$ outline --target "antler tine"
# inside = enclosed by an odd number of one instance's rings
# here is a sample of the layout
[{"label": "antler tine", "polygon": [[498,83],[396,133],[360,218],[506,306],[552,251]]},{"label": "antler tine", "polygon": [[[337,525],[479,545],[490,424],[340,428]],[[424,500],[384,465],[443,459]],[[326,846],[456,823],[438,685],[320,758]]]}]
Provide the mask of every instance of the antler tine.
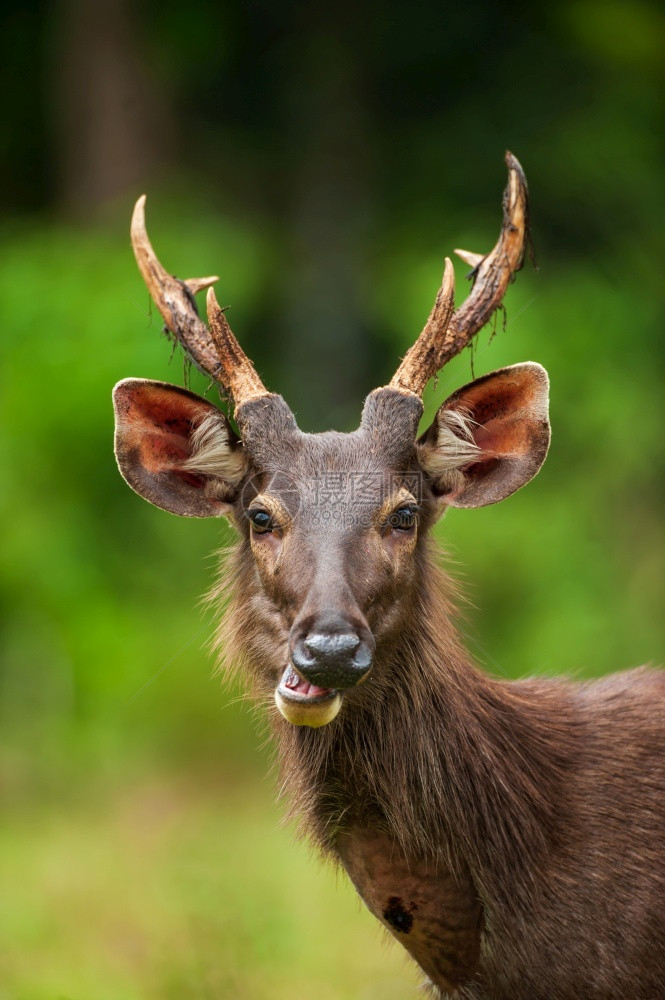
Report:
[{"label": "antler tine", "polygon": [[429,380],[442,366],[447,358],[443,355],[446,333],[453,314],[455,286],[454,271],[450,259],[446,257],[442,284],[427,322],[422,332],[405,356],[389,384],[390,388],[406,391],[420,396]]},{"label": "antler tine", "polygon": [[[268,394],[249,360],[240,347],[215,299],[210,286],[219,279],[215,276],[182,281],[167,273],[155,254],[145,228],[145,194],[136,202],[131,223],[131,242],[139,269],[149,291],[167,327],[176,338],[196,366],[231,393],[236,409],[247,399]],[[200,318],[196,309],[194,293],[207,287],[216,307],[216,328],[212,333]],[[218,327],[223,330],[223,335],[219,333]]]},{"label": "antler tine", "polygon": [[[455,312],[446,335],[446,361],[459,353],[489,320],[501,303],[512,277],[522,268],[529,224],[528,185],[522,168],[516,157],[507,151],[505,159],[508,170],[508,181],[503,197],[503,221],[500,236],[493,250],[486,256],[473,264],[473,287],[467,298]],[[472,263],[475,256],[462,251],[460,255],[468,263]]]},{"label": "antler tine", "polygon": [[472,268],[473,286],[469,295],[458,309],[444,320],[441,301],[446,279],[424,330],[404,359],[390,383],[391,387],[421,395],[426,383],[444,364],[463,350],[500,305],[512,276],[522,267],[525,246],[528,235],[528,189],[525,175],[517,158],[507,151],[505,159],[508,170],[508,183],[503,195],[503,221],[500,236],[493,250],[485,256],[467,251],[455,251]]},{"label": "antler tine", "polygon": [[219,364],[209,332],[197,314],[192,296],[196,287],[195,280],[191,281],[191,287],[169,274],[157,258],[148,237],[145,225],[145,208],[146,196],[142,195],[136,203],[131,222],[131,243],[138,266],[149,292],[158,308],[166,326],[182,345],[186,352],[200,369],[214,378]]},{"label": "antler tine", "polygon": [[209,287],[206,298],[209,325],[218,360],[218,378],[229,389],[237,409],[243,403],[269,394],[257,373],[252,363],[245,354],[231,330],[224,313],[217,301],[213,288]]}]

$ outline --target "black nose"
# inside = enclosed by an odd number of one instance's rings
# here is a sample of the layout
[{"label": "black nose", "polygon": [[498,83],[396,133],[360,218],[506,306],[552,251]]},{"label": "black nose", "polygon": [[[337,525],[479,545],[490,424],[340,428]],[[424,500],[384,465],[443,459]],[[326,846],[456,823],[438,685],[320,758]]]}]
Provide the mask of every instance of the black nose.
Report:
[{"label": "black nose", "polygon": [[352,687],[360,681],[372,666],[373,645],[370,640],[363,640],[353,631],[334,631],[314,629],[303,638],[298,640],[293,644],[292,661],[295,668],[305,679],[318,686],[326,688],[342,689]]}]

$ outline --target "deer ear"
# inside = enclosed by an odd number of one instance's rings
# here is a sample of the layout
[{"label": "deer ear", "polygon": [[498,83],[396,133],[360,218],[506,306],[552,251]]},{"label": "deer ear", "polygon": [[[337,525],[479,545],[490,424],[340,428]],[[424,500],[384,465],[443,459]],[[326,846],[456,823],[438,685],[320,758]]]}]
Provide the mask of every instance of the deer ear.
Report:
[{"label": "deer ear", "polygon": [[245,460],[240,442],[225,416],[211,403],[187,390],[161,382],[130,378],[116,384],[113,393],[116,426],[115,435],[115,453],[121,474],[133,490],[158,507],[183,516],[200,517],[220,516],[229,513],[245,470]]},{"label": "deer ear", "polygon": [[457,391],[440,408],[433,423],[417,443],[420,464],[430,481],[434,493],[447,505],[458,507],[479,507],[500,501],[522,487],[537,473],[544,461],[550,441],[550,428],[548,416],[548,377],[544,368],[532,361],[497,370],[476,380]]}]

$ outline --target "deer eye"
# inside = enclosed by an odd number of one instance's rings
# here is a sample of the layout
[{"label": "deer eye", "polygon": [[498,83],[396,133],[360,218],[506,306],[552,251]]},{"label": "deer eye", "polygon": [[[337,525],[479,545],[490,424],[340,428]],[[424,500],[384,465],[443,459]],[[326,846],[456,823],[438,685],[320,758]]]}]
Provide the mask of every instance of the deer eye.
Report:
[{"label": "deer eye", "polygon": [[247,511],[247,516],[255,532],[262,534],[273,530],[274,524],[272,519],[266,510],[259,509],[255,509]]},{"label": "deer eye", "polygon": [[412,505],[406,505],[395,510],[390,516],[388,520],[387,525],[390,529],[404,531],[409,531],[415,528],[417,521],[417,508]]}]

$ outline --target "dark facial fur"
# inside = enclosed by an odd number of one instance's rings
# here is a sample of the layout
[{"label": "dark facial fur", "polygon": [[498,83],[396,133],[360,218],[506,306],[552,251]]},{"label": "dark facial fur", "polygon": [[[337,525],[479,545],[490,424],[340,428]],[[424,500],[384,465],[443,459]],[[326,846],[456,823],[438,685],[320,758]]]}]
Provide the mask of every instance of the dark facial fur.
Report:
[{"label": "dark facial fur", "polygon": [[523,262],[529,231],[528,192],[520,163],[509,153],[502,229],[490,254],[459,253],[473,269],[471,294],[454,310],[453,268],[447,261],[441,288],[422,333],[400,364],[389,386],[369,395],[358,432],[304,436],[282,398],[268,393],[209,289],[209,329],[200,321],[192,295],[216,279],[178,281],[157,260],[145,231],[144,198],[138,200],[131,225],[136,261],[165,322],[197,365],[232,395],[241,438],[219,410],[187,390],[142,379],[126,379],[114,389],[117,461],[128,485],[154,504],[187,517],[231,516],[241,536],[215,595],[225,607],[217,644],[224,658],[244,667],[254,695],[268,706],[286,792],[304,827],[325,854],[342,864],[367,906],[424,970],[436,995],[473,1000],[655,1000],[665,995],[665,673],[637,670],[588,684],[547,681],[499,682],[473,668],[455,632],[451,584],[436,566],[427,543],[428,528],[447,506],[474,507],[500,501],[525,484],[541,467],[549,445],[548,374],[531,361],[492,372],[457,391],[439,409],[430,430],[416,440],[425,383],[487,323]]},{"label": "dark facial fur", "polygon": [[[237,414],[242,446],[216,410],[212,418],[226,452],[222,473],[191,472],[188,437],[212,407],[188,392],[131,380],[119,388],[118,458],[128,483],[158,504],[196,517],[227,512],[238,526],[240,541],[223,566],[223,582],[214,595],[224,607],[217,645],[224,659],[245,671],[253,695],[266,705],[277,742],[282,782],[293,812],[323,852],[344,867],[371,911],[419,963],[440,995],[470,1000],[657,1000],[665,980],[665,674],[640,670],[588,684],[547,681],[500,682],[474,669],[456,634],[453,586],[435,563],[427,533],[448,502],[471,506],[500,499],[532,476],[545,456],[549,434],[543,400],[547,378],[537,366],[518,366],[478,380],[444,403],[430,432],[416,440],[421,401],[392,389],[370,395],[359,430],[351,434],[302,434],[281,397],[269,396],[242,405]],[[374,657],[369,674],[344,689],[339,713],[318,728],[287,722],[274,705],[273,694],[300,638],[333,621],[355,631]],[[491,440],[490,452],[471,455],[448,482],[445,466],[428,464],[446,426],[446,411],[459,399],[483,420],[475,443]],[[391,518],[405,506],[416,514],[408,531],[392,525]],[[271,521],[272,531],[256,532],[248,518],[258,508]]]},{"label": "dark facial fur", "polygon": [[[271,707],[271,723],[278,742],[280,768],[292,809],[325,854],[342,863],[375,914],[421,964],[441,994],[465,1000],[656,1000],[665,980],[665,677],[643,670],[582,686],[560,681],[499,682],[480,673],[469,662],[454,629],[453,587],[435,563],[427,537],[437,506],[411,448],[394,443],[384,449],[366,429],[354,434],[298,435],[287,443],[251,489],[276,499],[288,516],[279,551],[257,552],[264,539],[250,540],[243,499],[234,510],[243,537],[224,573],[232,595],[217,643],[224,656],[241,660],[252,677],[254,694],[271,706],[271,693],[284,665],[294,622],[326,600],[365,620],[376,640],[375,663],[366,682],[347,693],[339,716],[322,729],[291,726]],[[356,520],[341,517],[354,507],[348,478],[357,471],[371,482],[374,474],[414,486],[421,513],[415,535],[389,552],[375,520],[385,496],[370,490]],[[428,904],[453,914],[438,946],[431,925],[418,935]],[[418,903],[392,891],[401,866],[410,872]],[[339,490],[336,496],[312,488],[322,469]]]}]

